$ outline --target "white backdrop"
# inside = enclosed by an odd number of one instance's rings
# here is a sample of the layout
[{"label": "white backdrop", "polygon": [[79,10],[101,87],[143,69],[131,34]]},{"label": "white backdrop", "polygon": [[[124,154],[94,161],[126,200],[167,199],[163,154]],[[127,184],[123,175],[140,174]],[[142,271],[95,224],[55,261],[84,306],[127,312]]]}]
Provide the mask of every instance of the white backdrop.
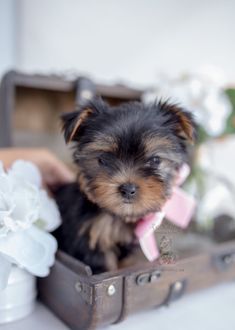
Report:
[{"label": "white backdrop", "polygon": [[16,45],[16,17],[15,4],[14,0],[0,0],[0,78],[4,72],[9,69],[16,65],[16,52],[17,54]]},{"label": "white backdrop", "polygon": [[[15,59],[15,66],[22,70],[48,72],[73,70],[85,73],[89,73],[94,77],[103,80],[128,80],[137,83],[151,83],[155,78],[158,72],[166,72],[170,74],[194,69],[208,64],[220,67],[224,70],[230,81],[235,81],[235,40],[234,36],[235,26],[234,14],[235,10],[235,1],[231,0],[216,1],[210,0],[98,0],[13,0],[17,14],[17,27],[15,31],[17,43],[12,55]],[[14,16],[9,17],[11,25],[15,23]],[[0,13],[2,4],[9,0],[0,0]],[[9,37],[9,43],[13,42]]]}]

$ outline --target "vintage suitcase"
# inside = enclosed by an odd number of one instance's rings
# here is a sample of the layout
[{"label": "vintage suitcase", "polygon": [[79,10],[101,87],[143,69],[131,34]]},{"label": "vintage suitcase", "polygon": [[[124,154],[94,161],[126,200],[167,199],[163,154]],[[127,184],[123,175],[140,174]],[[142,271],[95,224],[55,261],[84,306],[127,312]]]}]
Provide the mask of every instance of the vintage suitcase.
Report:
[{"label": "vintage suitcase", "polygon": [[[134,266],[121,269],[117,271],[93,275],[89,266],[60,251],[57,254],[56,262],[48,277],[39,280],[40,299],[60,318],[72,329],[84,330],[97,328],[108,324],[120,322],[130,314],[145,309],[168,305],[185,294],[214,285],[218,283],[235,279],[235,240],[219,244],[214,242],[211,238],[188,231],[186,233],[166,227],[167,235],[173,240],[175,257],[169,262],[156,261],[152,263],[142,261]],[[56,119],[60,111],[70,111],[74,106],[76,97],[75,92],[76,88],[80,89],[77,94],[77,102],[84,102],[94,93],[101,95],[109,102],[113,104],[129,100],[139,100],[141,96],[141,91],[121,86],[109,86],[94,84],[89,79],[83,78],[76,82],[62,77],[50,76],[27,75],[14,72],[10,72],[4,76],[0,88],[0,146],[45,146],[45,140],[50,148],[66,159],[67,155],[63,148]],[[164,229],[156,234],[157,238],[165,234]]]}]

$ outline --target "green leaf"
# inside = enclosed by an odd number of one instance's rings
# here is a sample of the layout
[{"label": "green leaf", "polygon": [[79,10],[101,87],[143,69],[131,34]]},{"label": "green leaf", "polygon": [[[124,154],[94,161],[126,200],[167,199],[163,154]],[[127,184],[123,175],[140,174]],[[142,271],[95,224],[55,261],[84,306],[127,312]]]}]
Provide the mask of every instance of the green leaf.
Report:
[{"label": "green leaf", "polygon": [[225,90],[225,92],[229,98],[233,108],[232,112],[229,117],[227,121],[227,126],[225,130],[224,134],[235,134],[235,89],[230,88],[230,89]]}]

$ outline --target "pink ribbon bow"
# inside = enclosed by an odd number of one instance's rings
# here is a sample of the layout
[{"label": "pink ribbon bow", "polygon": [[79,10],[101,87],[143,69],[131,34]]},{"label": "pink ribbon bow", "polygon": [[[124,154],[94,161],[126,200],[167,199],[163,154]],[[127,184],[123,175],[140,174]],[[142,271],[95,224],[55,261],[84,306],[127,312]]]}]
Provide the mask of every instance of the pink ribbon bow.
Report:
[{"label": "pink ribbon bow", "polygon": [[174,224],[182,228],[186,228],[190,221],[194,212],[196,206],[196,202],[193,196],[189,195],[180,188],[179,187],[185,180],[190,173],[190,169],[187,164],[183,164],[178,173],[175,184],[173,188],[172,194],[163,207],[161,212],[151,213],[139,220],[135,229],[135,234],[139,241],[142,250],[148,260],[152,261],[158,258],[160,253],[157,247],[155,238],[154,234],[154,230],[160,226],[162,222],[164,217],[165,217]]}]

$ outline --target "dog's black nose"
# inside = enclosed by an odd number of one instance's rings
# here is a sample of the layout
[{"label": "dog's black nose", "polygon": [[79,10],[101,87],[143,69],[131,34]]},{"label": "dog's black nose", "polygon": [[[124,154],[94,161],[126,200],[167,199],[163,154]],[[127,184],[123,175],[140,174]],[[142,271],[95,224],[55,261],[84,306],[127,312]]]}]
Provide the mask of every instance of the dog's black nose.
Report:
[{"label": "dog's black nose", "polygon": [[133,198],[135,196],[137,189],[136,185],[131,183],[124,183],[126,184],[122,184],[119,188],[119,190],[123,197],[129,199]]}]

